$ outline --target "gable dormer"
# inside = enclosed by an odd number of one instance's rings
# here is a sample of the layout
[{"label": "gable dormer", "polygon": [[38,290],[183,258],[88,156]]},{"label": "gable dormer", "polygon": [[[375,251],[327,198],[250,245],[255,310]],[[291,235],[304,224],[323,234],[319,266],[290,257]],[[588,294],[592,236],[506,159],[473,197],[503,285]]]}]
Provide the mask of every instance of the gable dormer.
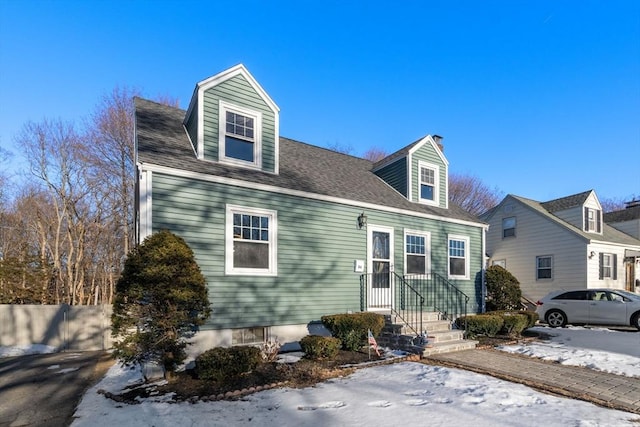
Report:
[{"label": "gable dormer", "polygon": [[217,162],[278,174],[279,116],[279,108],[241,63],[223,72],[198,83],[195,89],[183,123],[189,136],[195,153],[198,159]]},{"label": "gable dormer", "polygon": [[443,208],[448,208],[448,162],[444,156],[441,143],[442,138],[436,135],[432,136],[429,135],[388,156],[375,164],[373,170],[376,174],[410,201],[427,205]]},{"label": "gable dormer", "polygon": [[602,208],[596,195],[594,190],[590,190],[581,193],[545,202],[541,204],[547,211],[585,232],[591,233],[602,234],[603,227],[602,224],[603,219]]}]

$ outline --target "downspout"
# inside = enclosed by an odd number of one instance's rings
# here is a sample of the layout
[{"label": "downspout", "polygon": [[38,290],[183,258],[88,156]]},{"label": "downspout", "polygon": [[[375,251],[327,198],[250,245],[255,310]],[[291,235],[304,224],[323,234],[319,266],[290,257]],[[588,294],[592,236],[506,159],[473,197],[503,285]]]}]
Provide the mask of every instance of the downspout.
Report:
[{"label": "downspout", "polygon": [[486,296],[487,296],[485,275],[486,269],[487,260],[486,251],[486,240],[489,224],[483,228],[482,236],[483,234],[482,243],[482,252],[481,257],[482,257],[481,280],[481,293],[482,297],[481,306],[481,312],[484,313],[486,312]]}]

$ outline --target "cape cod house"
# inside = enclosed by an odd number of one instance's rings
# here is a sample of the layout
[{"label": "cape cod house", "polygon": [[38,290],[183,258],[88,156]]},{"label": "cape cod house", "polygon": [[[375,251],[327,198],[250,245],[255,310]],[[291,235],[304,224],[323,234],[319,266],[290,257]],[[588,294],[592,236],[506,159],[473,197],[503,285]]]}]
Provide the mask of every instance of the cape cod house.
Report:
[{"label": "cape cod house", "polygon": [[135,98],[137,186],[137,242],[154,232],[165,228],[181,236],[190,245],[207,280],[213,314],[197,336],[197,345],[204,348],[261,342],[273,338],[284,344],[295,342],[312,331],[322,315],[364,311],[405,311],[422,297],[428,306],[423,308],[446,314],[481,311],[483,302],[483,270],[486,224],[447,201],[448,163],[436,137],[427,136],[376,163],[279,136],[279,108],[243,65],[238,65],[197,84],[187,111]]},{"label": "cape cod house", "polygon": [[480,217],[490,223],[487,235],[488,265],[499,265],[505,268],[519,280],[524,297],[530,301],[535,302],[552,290],[607,287],[636,291],[635,279],[640,277],[640,240],[622,232],[604,222],[602,208],[595,192],[592,190],[546,202],[540,202],[514,195],[508,195],[494,208]]}]

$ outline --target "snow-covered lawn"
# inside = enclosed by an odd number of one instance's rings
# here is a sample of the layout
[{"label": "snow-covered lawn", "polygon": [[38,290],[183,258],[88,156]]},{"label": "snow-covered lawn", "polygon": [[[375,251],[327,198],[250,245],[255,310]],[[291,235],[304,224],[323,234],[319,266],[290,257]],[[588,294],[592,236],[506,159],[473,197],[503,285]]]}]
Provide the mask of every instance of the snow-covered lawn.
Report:
[{"label": "snow-covered lawn", "polygon": [[[334,379],[306,389],[273,389],[246,396],[243,400],[195,403],[169,403],[161,397],[144,400],[138,405],[121,404],[106,398],[98,390],[117,393],[127,385],[141,381],[140,372],[114,365],[100,383],[86,393],[75,414],[77,418],[72,426],[172,426],[176,425],[231,426],[369,426],[388,424],[409,425],[540,426],[638,426],[640,415],[602,408],[585,402],[548,395],[524,386],[465,371],[410,362],[403,362],[391,365],[364,368],[345,378]],[[640,332],[617,332],[602,328],[573,328],[555,329],[536,327],[554,337],[547,343],[538,342],[526,345],[504,346],[502,350],[574,364],[630,376],[640,376]]]}]

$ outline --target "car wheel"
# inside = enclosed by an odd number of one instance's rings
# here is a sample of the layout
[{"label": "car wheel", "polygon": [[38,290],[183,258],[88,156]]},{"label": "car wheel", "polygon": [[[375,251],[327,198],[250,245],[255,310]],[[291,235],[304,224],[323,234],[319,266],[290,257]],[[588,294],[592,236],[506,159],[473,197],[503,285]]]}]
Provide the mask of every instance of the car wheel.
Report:
[{"label": "car wheel", "polygon": [[567,323],[567,318],[565,314],[561,311],[557,310],[551,310],[546,314],[545,319],[549,326],[553,328],[560,327],[564,327]]},{"label": "car wheel", "polygon": [[634,314],[631,319],[631,325],[639,330],[640,330],[640,312],[638,312]]}]

